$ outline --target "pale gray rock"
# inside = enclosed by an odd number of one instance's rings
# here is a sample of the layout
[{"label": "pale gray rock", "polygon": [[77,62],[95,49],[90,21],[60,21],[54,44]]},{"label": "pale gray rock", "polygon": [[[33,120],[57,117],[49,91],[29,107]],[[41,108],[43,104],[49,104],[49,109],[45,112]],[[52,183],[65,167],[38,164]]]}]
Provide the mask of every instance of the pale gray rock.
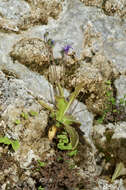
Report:
[{"label": "pale gray rock", "polygon": [[122,98],[125,100],[126,100],[125,95],[126,97],[126,76],[125,75],[121,75],[118,79],[115,80],[115,84],[114,82],[117,92],[117,98],[118,100]]},{"label": "pale gray rock", "polygon": [[26,1],[22,0],[19,1],[15,0],[11,0],[7,1],[1,0],[0,7],[0,29],[2,29],[6,31],[17,32],[19,32],[19,28],[18,26],[20,22],[21,24],[24,20],[24,17],[28,17],[30,14],[31,9],[30,6]]},{"label": "pale gray rock", "polygon": [[[112,184],[108,183],[107,180],[100,179],[98,182],[98,190],[125,190],[126,189],[123,183],[122,179],[118,180],[117,180]],[[97,187],[96,189],[94,188],[93,190],[97,190]]]},{"label": "pale gray rock", "polygon": [[[125,19],[124,21],[119,17],[106,16],[102,10],[95,7],[88,7],[90,6],[85,7],[84,4],[83,4],[78,1],[72,0],[67,2],[67,7],[60,15],[60,19],[56,22],[50,21],[46,29],[50,33],[50,37],[56,42],[56,47],[55,45],[54,50],[56,57],[58,57],[61,50],[66,44],[70,44],[73,48],[73,52],[74,50],[79,58],[83,52],[84,44],[84,37],[85,39],[84,33],[87,27],[90,25],[93,31],[95,40],[97,38],[96,34],[100,34],[99,35],[101,39],[96,41],[93,45],[92,50],[95,52],[103,50],[104,52],[107,57],[113,64],[121,73],[125,73],[126,69],[125,62],[126,62],[125,57],[125,50],[126,44],[125,40],[126,36],[125,29]],[[51,26],[51,31],[50,29]]]},{"label": "pale gray rock", "polygon": [[8,19],[14,20],[15,22],[21,20],[21,18],[25,15],[27,15],[30,11],[30,7],[28,3],[26,1],[22,0],[18,1],[16,0],[12,0],[4,1],[6,0],[1,0],[0,7],[0,12],[2,16],[7,18]]}]

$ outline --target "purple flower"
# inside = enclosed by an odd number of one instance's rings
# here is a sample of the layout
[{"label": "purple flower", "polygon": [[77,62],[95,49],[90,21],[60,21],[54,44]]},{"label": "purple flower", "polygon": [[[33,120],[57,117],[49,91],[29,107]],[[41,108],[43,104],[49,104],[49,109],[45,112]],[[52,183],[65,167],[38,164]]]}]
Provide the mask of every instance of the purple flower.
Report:
[{"label": "purple flower", "polygon": [[71,47],[71,45],[67,45],[63,48],[63,52],[66,54],[68,54],[69,50],[74,48]]}]

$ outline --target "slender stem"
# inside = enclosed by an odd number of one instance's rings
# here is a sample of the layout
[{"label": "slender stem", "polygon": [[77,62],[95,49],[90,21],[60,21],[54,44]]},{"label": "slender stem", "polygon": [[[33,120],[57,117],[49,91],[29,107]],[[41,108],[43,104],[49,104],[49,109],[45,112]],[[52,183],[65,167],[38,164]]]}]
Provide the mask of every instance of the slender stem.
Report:
[{"label": "slender stem", "polygon": [[54,112],[54,109],[42,100],[37,100],[39,104],[48,110],[52,112]]}]

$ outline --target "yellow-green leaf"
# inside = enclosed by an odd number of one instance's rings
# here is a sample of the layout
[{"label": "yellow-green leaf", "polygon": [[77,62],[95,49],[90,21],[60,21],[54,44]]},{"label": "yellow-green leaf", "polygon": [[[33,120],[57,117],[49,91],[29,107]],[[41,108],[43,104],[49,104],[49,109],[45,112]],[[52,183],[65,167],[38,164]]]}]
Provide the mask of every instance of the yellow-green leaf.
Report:
[{"label": "yellow-green leaf", "polygon": [[33,110],[29,110],[31,111],[29,112],[31,116],[37,116],[38,114],[39,113]]},{"label": "yellow-green leaf", "polygon": [[125,168],[123,163],[121,162],[117,164],[116,168],[112,177],[112,180],[110,181],[114,182],[115,179],[122,175],[126,175],[126,168]]},{"label": "yellow-green leaf", "polygon": [[5,144],[10,145],[12,141],[7,137],[1,137],[0,139],[0,143],[4,143]]},{"label": "yellow-green leaf", "polygon": [[11,144],[14,151],[17,151],[19,149],[20,145],[18,140],[14,140],[16,141],[12,141]]},{"label": "yellow-green leaf", "polygon": [[0,139],[0,143],[3,143],[8,145],[12,144],[11,145],[14,151],[17,151],[20,145],[19,146],[19,141],[17,140],[12,140],[7,137],[1,137]]},{"label": "yellow-green leaf", "polygon": [[14,123],[17,125],[19,125],[21,123],[20,119],[16,119]]},{"label": "yellow-green leaf", "polygon": [[62,122],[64,114],[64,112],[66,108],[68,103],[65,99],[64,97],[57,96],[55,97],[56,99],[56,105],[57,109],[56,114],[56,120],[60,122]]},{"label": "yellow-green leaf", "polygon": [[64,114],[67,112],[71,105],[78,95],[81,89],[82,89],[83,83],[80,83],[75,89],[75,91],[71,94],[70,99],[64,112]]},{"label": "yellow-green leaf", "polygon": [[70,142],[72,146],[72,150],[74,150],[77,146],[79,142],[79,136],[76,130],[74,130],[76,129],[70,126],[66,125],[67,126],[64,126],[68,134],[69,134]]}]

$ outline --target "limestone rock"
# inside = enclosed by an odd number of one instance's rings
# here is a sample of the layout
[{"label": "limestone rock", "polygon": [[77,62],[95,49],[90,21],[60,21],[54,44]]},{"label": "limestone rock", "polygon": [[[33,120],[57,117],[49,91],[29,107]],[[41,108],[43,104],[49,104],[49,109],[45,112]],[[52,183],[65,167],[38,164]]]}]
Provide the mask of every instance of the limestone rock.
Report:
[{"label": "limestone rock", "polygon": [[94,6],[101,7],[102,6],[103,0],[79,0],[82,2],[87,6]]},{"label": "limestone rock", "polygon": [[101,151],[106,155],[108,155],[108,159],[109,159],[111,163],[111,160],[114,159],[116,163],[117,160],[118,162],[121,161],[125,164],[126,164],[126,146],[125,148],[126,140],[126,122],[121,122],[116,124],[100,125],[95,125],[93,129],[93,139],[95,144],[99,151]]},{"label": "limestone rock", "polygon": [[126,15],[126,10],[125,6],[126,4],[125,0],[106,0],[108,1],[100,0],[79,0],[82,2],[87,6],[95,6],[99,8],[103,9],[104,13],[107,15],[111,16],[116,15],[116,16],[125,17]]},{"label": "limestone rock", "polygon": [[122,98],[125,100],[126,100],[125,95],[126,97],[126,76],[125,75],[121,75],[118,79],[115,80],[115,84],[114,82],[117,92],[117,98],[118,100]]},{"label": "limestone rock", "polygon": [[[19,140],[20,146],[19,150],[15,153],[15,160],[19,161],[21,167],[25,167],[31,163],[32,159],[32,158],[37,159],[41,156],[43,152],[47,151],[50,147],[50,143],[48,139],[47,138],[43,138],[44,134],[44,131],[47,125],[47,119],[48,117],[46,112],[42,110],[42,107],[38,104],[36,102],[34,98],[30,95],[28,93],[24,85],[23,81],[22,81],[18,79],[12,79],[8,80],[2,72],[0,72],[0,91],[1,89],[0,104],[1,108],[0,110],[1,116],[0,129],[0,133],[9,137],[10,138],[14,139]],[[30,115],[31,111],[33,111],[36,113],[34,116]],[[27,118],[26,118],[21,114],[27,114]],[[17,120],[21,121],[17,124],[16,122]]]},{"label": "limestone rock", "polygon": [[[62,9],[62,8],[61,4],[58,1],[54,0],[48,1],[42,0],[44,1],[39,0],[35,1],[26,1],[22,0],[20,1],[16,0],[12,0],[6,1],[2,0],[0,5],[0,9],[1,21],[0,28],[8,32],[19,32],[19,30],[24,30],[28,29],[28,27],[35,25],[36,25],[39,23],[43,24],[47,24],[48,22],[49,17],[51,17],[55,19],[57,18]],[[15,22],[15,26],[14,24]]]},{"label": "limestone rock", "polygon": [[[112,70],[111,66],[106,60],[105,62],[104,56],[100,55],[96,55],[96,57],[94,56],[92,63],[87,63],[85,62],[81,63],[81,64],[80,68],[78,68],[75,74],[71,76],[70,80],[70,84],[75,87],[77,85],[80,83],[83,83],[83,87],[82,91],[86,96],[84,102],[85,100],[87,107],[88,105],[89,110],[93,111],[95,113],[100,113],[103,111],[105,102],[107,97],[106,96],[107,87],[105,83],[105,81],[109,80],[111,78]],[[101,62],[100,60],[100,56],[101,57],[103,58]],[[99,60],[98,58],[99,56]]]},{"label": "limestone rock", "polygon": [[45,42],[40,39],[36,38],[26,39],[28,38],[24,39],[23,39],[18,42],[13,46],[13,49],[10,53],[11,57],[15,60],[17,60],[21,63],[27,66],[33,70],[37,71],[42,72],[43,68],[43,66],[45,63],[47,67],[48,65],[50,60],[49,57],[49,50],[46,45]]},{"label": "limestone rock", "polygon": [[125,8],[126,4],[126,1],[124,0],[119,0],[121,1],[115,0],[109,0],[104,2],[103,0],[103,6],[102,4],[103,9],[107,15],[117,15],[124,18],[126,15],[126,6]]}]

